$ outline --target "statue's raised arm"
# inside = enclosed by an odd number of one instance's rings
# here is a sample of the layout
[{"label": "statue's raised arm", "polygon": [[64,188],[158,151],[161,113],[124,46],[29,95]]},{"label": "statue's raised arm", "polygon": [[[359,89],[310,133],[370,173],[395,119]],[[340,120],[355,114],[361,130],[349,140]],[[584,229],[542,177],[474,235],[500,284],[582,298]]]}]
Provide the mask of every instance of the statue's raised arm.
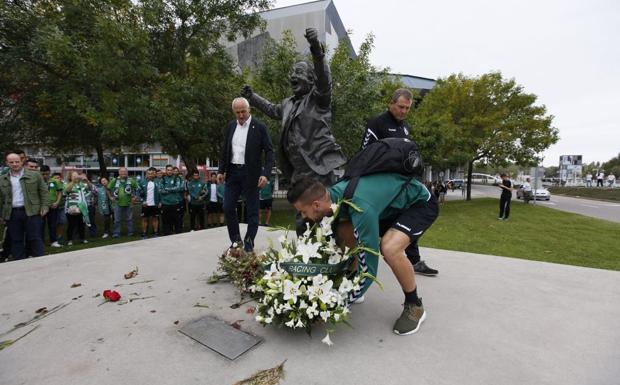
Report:
[{"label": "statue's raised arm", "polygon": [[330,69],[325,57],[325,50],[318,38],[318,32],[316,28],[307,28],[305,34],[306,40],[308,41],[313,60],[314,72],[316,77],[315,81],[316,91],[318,98],[318,104],[324,108],[330,108],[332,84]]}]

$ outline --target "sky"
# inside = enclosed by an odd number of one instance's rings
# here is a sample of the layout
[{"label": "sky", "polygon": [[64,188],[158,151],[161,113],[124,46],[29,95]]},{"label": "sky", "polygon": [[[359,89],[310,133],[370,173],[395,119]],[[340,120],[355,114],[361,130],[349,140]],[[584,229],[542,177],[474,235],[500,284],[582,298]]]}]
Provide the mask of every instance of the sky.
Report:
[{"label": "sky", "polygon": [[[528,92],[538,96],[537,104],[545,105],[549,114],[554,116],[553,124],[559,131],[560,140],[544,152],[543,166],[558,165],[560,155],[583,155],[583,163],[606,161],[620,154],[620,0],[494,0],[448,0],[430,1],[408,0],[333,0],[345,27],[352,31],[351,40],[356,50],[370,32],[375,38],[371,60],[374,65],[402,73],[436,79],[455,73],[476,76],[492,71],[501,71],[505,78],[513,78]],[[307,2],[296,0],[275,0],[275,8]]]}]

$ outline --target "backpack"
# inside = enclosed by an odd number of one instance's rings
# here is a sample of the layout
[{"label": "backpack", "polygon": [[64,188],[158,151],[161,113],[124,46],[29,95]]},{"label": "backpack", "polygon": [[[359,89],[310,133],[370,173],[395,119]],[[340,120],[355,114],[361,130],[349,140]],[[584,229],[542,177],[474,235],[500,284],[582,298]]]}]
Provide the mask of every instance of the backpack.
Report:
[{"label": "backpack", "polygon": [[348,199],[352,198],[358,183],[361,176],[379,173],[399,173],[411,177],[402,185],[401,192],[414,177],[420,177],[423,175],[424,165],[417,144],[412,140],[405,138],[386,138],[371,143],[364,149],[355,154],[352,159],[348,162],[346,170],[343,176],[340,180],[350,180],[344,192],[343,198]]}]

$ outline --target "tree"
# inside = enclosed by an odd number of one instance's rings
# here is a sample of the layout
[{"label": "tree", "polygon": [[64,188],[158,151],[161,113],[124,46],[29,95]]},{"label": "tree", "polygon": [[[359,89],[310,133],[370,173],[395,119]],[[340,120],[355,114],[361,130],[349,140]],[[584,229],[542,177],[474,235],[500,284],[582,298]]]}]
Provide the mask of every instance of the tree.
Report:
[{"label": "tree", "polygon": [[492,72],[476,77],[467,77],[461,74],[451,76],[438,80],[435,86],[425,97],[415,115],[416,134],[434,143],[435,158],[443,158],[467,164],[467,199],[471,200],[471,180],[474,162],[486,158],[490,163],[500,165],[509,162],[524,164],[534,161],[538,154],[558,140],[558,130],[552,126],[553,116],[546,114],[545,105],[535,105],[537,95],[525,93],[522,86],[518,85],[514,79],[504,80],[500,72]]},{"label": "tree", "polygon": [[605,172],[607,174],[613,174],[619,177],[620,177],[620,153],[615,157],[606,162],[603,163],[601,167]]},{"label": "tree", "polygon": [[170,155],[180,155],[190,174],[196,167],[196,159],[217,158],[223,138],[223,124],[232,117],[230,103],[242,85],[241,79],[233,71],[233,66],[219,40],[223,39],[234,40],[239,34],[246,38],[263,23],[258,11],[268,8],[270,0],[211,1],[207,0],[140,0],[138,4],[144,29],[148,32],[150,62],[158,71],[158,80],[153,96],[151,128],[154,140],[158,140]]},{"label": "tree", "polygon": [[48,148],[55,152],[97,152],[102,176],[107,174],[103,153],[104,148],[136,145],[143,140],[144,117],[148,117],[148,86],[155,72],[154,68],[145,63],[146,36],[140,28],[140,23],[132,3],[128,0],[74,1],[45,0],[36,2],[11,1],[3,3],[0,9],[2,22],[0,26],[0,59],[3,68],[1,92],[4,100],[8,97],[15,101],[9,106],[3,105],[3,116],[10,116],[12,125],[20,134],[18,140],[24,143]]},{"label": "tree", "polygon": [[395,90],[402,86],[398,80],[391,77],[388,73],[388,69],[380,69],[370,64],[370,54],[373,48],[374,36],[370,33],[359,47],[357,58],[351,58],[349,50],[349,43],[344,41],[339,44],[331,60],[331,69],[333,81],[332,114],[332,131],[337,141],[342,147],[345,155],[349,158],[359,150],[367,119],[385,110],[389,99]]}]

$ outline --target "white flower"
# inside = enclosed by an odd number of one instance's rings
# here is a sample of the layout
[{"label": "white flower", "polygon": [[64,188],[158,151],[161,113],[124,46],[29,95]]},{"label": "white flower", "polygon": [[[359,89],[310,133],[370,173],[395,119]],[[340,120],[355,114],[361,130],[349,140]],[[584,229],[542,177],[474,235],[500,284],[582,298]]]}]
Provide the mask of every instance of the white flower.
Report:
[{"label": "white flower", "polygon": [[327,322],[331,314],[331,312],[327,311],[321,311],[320,313],[320,317],[322,318],[324,322]]},{"label": "white flower", "polygon": [[332,264],[333,265],[337,264],[341,262],[341,258],[339,254],[337,253],[333,253],[335,254],[330,255],[328,260],[328,264]]},{"label": "white flower", "polygon": [[296,320],[292,319],[284,324],[286,325],[286,326],[290,328],[295,328],[295,321]]},{"label": "white flower", "polygon": [[302,299],[301,299],[298,307],[300,310],[303,309],[308,308],[308,304]]},{"label": "white flower", "polygon": [[279,280],[281,276],[281,273],[276,264],[277,263],[272,263],[270,266],[270,270],[266,271],[263,277],[263,279],[268,280]]},{"label": "white flower", "polygon": [[302,281],[297,281],[297,283],[293,283],[293,282],[289,280],[285,280],[284,283],[283,298],[285,301],[292,300],[294,304],[295,303],[297,302],[297,297],[302,293],[299,289],[301,282]]},{"label": "white flower", "polygon": [[334,319],[337,323],[338,322],[340,318],[340,314],[338,313],[334,313]]},{"label": "white flower", "polygon": [[267,317],[269,318],[265,318],[264,321],[265,324],[269,324],[272,323],[273,318],[271,317]]},{"label": "white flower", "polygon": [[304,263],[309,263],[310,258],[318,257],[317,256],[318,250],[321,245],[320,243],[314,243],[306,244],[300,243],[297,247],[297,255],[301,256]]},{"label": "white flower", "polygon": [[264,317],[260,316],[261,315],[257,315],[255,318],[256,321],[258,322],[262,322],[264,321]]},{"label": "white flower", "polygon": [[338,289],[339,293],[345,294],[346,293],[350,292],[353,288],[353,283],[345,277],[344,277]]},{"label": "white flower", "polygon": [[332,211],[333,212],[335,213],[338,207],[338,205],[334,203],[333,202],[330,206],[330,207]]},{"label": "white flower", "polygon": [[301,319],[300,319],[296,322],[298,323],[294,326],[297,328],[300,328],[305,327],[305,326]]},{"label": "white flower", "polygon": [[315,315],[319,313],[319,312],[317,309],[317,303],[315,302],[313,302],[311,306],[306,309],[306,312],[309,318],[312,319],[313,319]]},{"label": "white flower", "polygon": [[283,247],[285,247],[283,246],[287,244],[287,237],[284,235],[280,235],[282,236],[278,237],[278,241]]},{"label": "white flower", "polygon": [[324,338],[323,338],[321,342],[322,342],[328,345],[328,346],[332,346],[333,344],[333,343],[330,338],[330,334],[328,332]]},{"label": "white flower", "polygon": [[330,217],[323,217],[323,218],[320,223],[320,228],[322,229],[324,236],[328,236],[332,234],[332,223],[334,219],[333,215]]},{"label": "white flower", "polygon": [[322,302],[326,304],[330,304],[333,302],[331,301],[332,297],[331,290],[333,285],[333,281],[329,280],[319,285],[315,284],[308,288],[308,295],[309,299],[313,300],[314,299],[318,299]]}]

